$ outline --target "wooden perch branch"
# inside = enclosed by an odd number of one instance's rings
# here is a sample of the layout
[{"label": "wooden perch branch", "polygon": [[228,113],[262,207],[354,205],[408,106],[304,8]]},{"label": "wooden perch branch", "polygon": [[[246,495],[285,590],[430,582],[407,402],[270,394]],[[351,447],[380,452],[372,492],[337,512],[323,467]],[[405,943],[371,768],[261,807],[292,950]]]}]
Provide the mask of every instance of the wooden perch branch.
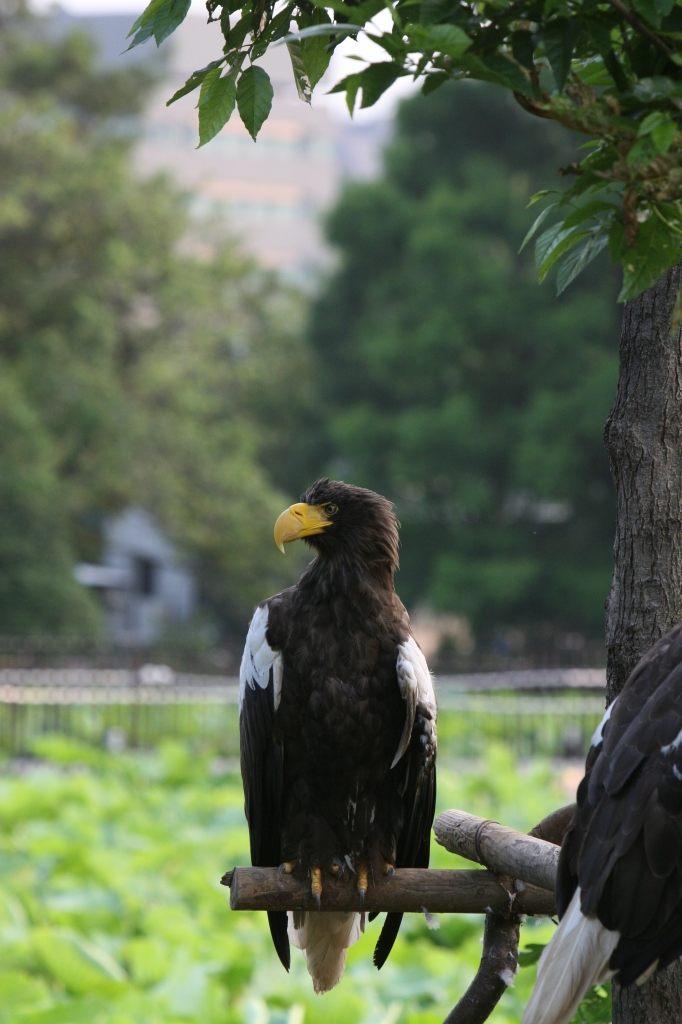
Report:
[{"label": "wooden perch branch", "polygon": [[[507,987],[512,984],[518,965],[519,918],[517,914],[502,915],[490,912],[486,915],[481,962],[472,983],[445,1020],[444,1024],[483,1024],[488,1019]],[[572,804],[551,813],[530,831],[529,836],[559,846],[573,815],[576,805]],[[480,841],[476,842],[487,823],[484,819],[476,819],[474,848],[477,853],[481,852]],[[513,888],[515,884],[512,879],[503,879],[507,888]],[[517,838],[525,838],[516,833]]]},{"label": "wooden perch branch", "polygon": [[[425,909],[433,913],[485,913],[489,911],[505,914],[513,913],[540,916],[552,916],[556,911],[554,893],[531,885],[526,885],[518,892],[510,891],[489,872],[477,870],[397,869],[392,880],[370,884],[365,897],[365,911],[421,912]],[[279,876],[277,868],[258,868],[238,867],[224,876],[223,884],[230,886],[230,905],[233,910],[316,910],[315,903],[308,887],[291,875]],[[360,910],[356,881],[344,882],[331,879],[325,881],[321,898],[321,910],[345,911]]]},{"label": "wooden perch branch", "polygon": [[438,842],[450,852],[482,864],[491,870],[523,881],[553,891],[560,848],[552,843],[519,833],[495,822],[473,816],[463,811],[449,810],[440,814],[434,823],[434,830]]}]

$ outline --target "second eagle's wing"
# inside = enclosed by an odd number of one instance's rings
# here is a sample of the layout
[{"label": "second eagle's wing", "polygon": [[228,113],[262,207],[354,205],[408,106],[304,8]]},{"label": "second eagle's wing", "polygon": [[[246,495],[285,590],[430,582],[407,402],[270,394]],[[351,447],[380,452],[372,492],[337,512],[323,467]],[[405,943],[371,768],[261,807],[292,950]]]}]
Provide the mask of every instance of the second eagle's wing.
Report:
[{"label": "second eagle's wing", "polygon": [[[266,637],[268,626],[268,602],[257,608],[249,628],[240,670],[239,713],[241,769],[245,796],[245,811],[249,828],[251,859],[253,866],[276,867],[281,863],[281,815],[283,776],[283,750],[275,736],[274,719],[280,700],[283,671],[283,655],[270,647]],[[283,966],[289,970],[290,958],[286,912],[267,912],[274,945]]]},{"label": "second eagle's wing", "polygon": [[[406,708],[405,726],[391,768],[397,790],[399,812],[396,867],[429,867],[430,833],[435,811],[437,734],[436,729],[437,707],[433,681],[424,656],[417,642],[410,636],[398,649],[396,669],[398,683]],[[388,913],[372,958],[376,967],[381,968],[389,955],[398,933],[402,918],[402,913]]]}]

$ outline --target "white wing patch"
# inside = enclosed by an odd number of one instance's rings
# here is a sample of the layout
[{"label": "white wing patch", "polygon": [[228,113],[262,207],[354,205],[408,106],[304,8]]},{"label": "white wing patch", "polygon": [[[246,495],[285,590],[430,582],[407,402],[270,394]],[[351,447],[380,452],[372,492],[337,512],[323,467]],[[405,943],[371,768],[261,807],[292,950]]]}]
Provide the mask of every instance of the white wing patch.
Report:
[{"label": "white wing patch", "polygon": [[401,694],[406,704],[406,721],[397,752],[391,765],[392,769],[404,754],[409,745],[418,703],[427,705],[435,715],[437,706],[432,677],[423,653],[411,635],[405,643],[399,645],[396,669]]},{"label": "white wing patch", "polygon": [[270,648],[266,639],[266,632],[268,625],[268,607],[259,606],[255,612],[249,628],[240,669],[239,705],[240,713],[247,685],[254,689],[256,684],[265,690],[269,684],[271,668],[273,675],[274,697],[274,708],[277,709],[280,701],[283,670],[283,661],[281,653]]},{"label": "white wing patch", "polygon": [[603,731],[610,718],[615,705],[618,698],[616,697],[607,709],[591,740],[591,747],[596,747],[602,742],[603,736]]}]

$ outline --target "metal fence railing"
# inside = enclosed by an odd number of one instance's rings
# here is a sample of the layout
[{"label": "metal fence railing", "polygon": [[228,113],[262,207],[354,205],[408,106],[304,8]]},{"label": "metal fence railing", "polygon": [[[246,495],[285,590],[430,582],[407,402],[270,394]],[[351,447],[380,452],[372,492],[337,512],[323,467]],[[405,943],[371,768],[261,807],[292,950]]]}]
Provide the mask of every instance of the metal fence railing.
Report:
[{"label": "metal fence railing", "polygon": [[[175,672],[166,665],[143,665],[140,669],[70,668],[0,668],[0,749],[10,756],[29,750],[37,735],[55,732],[100,743],[114,732],[132,746],[149,746],[170,735],[209,741],[231,756],[237,751],[238,678],[232,676]],[[594,669],[537,670],[464,674],[435,678],[444,736],[450,735],[454,748],[471,753],[476,747],[475,736],[493,736],[514,744],[523,753],[581,751],[604,710],[605,671]]]}]

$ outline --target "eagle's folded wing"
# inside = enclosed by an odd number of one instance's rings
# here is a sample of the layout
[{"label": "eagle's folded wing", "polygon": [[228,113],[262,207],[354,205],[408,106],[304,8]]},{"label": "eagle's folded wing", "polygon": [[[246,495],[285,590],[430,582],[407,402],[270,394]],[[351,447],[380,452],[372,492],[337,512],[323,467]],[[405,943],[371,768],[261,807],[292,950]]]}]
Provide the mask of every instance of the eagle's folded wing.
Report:
[{"label": "eagle's folded wing", "polygon": [[[274,734],[274,717],[280,701],[283,671],[282,654],[270,648],[266,638],[268,623],[268,603],[256,608],[248,633],[240,670],[239,713],[241,768],[245,798],[245,811],[249,827],[251,858],[253,866],[278,866],[281,861],[281,814],[283,775],[283,751]],[[288,971],[290,960],[286,913],[273,912],[268,914],[272,937],[280,959]]]},{"label": "eagle's folded wing", "polygon": [[[394,823],[397,836],[396,866],[401,867],[429,867],[430,832],[435,810],[436,790],[436,757],[437,741],[436,728],[437,706],[433,682],[424,655],[412,636],[399,646],[396,667],[398,684],[406,706],[406,723],[391,768],[400,798],[396,805],[400,817]],[[388,913],[374,952],[374,963],[380,969],[391,951],[400,926],[402,914]]]}]

